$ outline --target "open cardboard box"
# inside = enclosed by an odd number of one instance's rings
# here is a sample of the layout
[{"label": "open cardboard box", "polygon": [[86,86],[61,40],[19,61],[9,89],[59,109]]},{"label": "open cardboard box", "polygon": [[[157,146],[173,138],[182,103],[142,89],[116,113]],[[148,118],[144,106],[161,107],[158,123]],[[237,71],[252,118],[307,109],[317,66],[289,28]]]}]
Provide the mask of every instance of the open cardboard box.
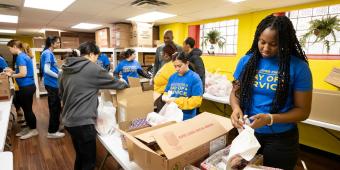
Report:
[{"label": "open cardboard box", "polygon": [[[225,147],[227,142],[226,135],[233,127],[229,119],[224,117],[205,112],[191,119],[178,123],[166,125],[157,128],[149,129],[144,129],[143,132],[134,133],[130,133],[122,131],[121,132],[126,138],[130,144],[128,147],[130,159],[134,161],[143,169],[183,169],[185,166],[200,160],[217,151]],[[154,144],[158,146],[163,154],[158,151],[151,149]]]},{"label": "open cardboard box", "polygon": [[330,74],[326,77],[325,81],[331,84],[340,88],[340,68],[333,68],[333,69]]}]

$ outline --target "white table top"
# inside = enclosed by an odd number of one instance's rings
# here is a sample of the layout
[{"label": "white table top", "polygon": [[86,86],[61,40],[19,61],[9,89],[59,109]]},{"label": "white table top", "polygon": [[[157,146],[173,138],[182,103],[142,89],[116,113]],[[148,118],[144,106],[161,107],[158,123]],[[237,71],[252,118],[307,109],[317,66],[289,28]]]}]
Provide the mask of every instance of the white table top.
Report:
[{"label": "white table top", "polygon": [[0,152],[0,164],[1,168],[0,169],[7,170],[13,170],[13,156],[12,152]]},{"label": "white table top", "polygon": [[334,130],[339,131],[340,131],[340,125],[333,124],[325,122],[318,121],[316,120],[308,119],[304,121],[301,122],[304,123],[312,125],[321,127]]},{"label": "white table top", "polygon": [[123,169],[128,170],[140,170],[141,168],[134,162],[129,160],[129,156],[127,151],[123,149],[120,133],[117,131],[112,135],[102,136],[98,134],[98,137],[100,141],[104,146],[107,150],[115,159],[121,166]]},{"label": "white table top", "polygon": [[1,153],[4,149],[6,138],[7,133],[8,125],[10,114],[13,97],[12,96],[10,100],[0,101],[0,151]]},{"label": "white table top", "polygon": [[220,103],[224,104],[228,104],[229,106],[230,102],[229,97],[220,97],[214,96],[208,93],[204,93],[203,95],[203,99],[204,99]]}]

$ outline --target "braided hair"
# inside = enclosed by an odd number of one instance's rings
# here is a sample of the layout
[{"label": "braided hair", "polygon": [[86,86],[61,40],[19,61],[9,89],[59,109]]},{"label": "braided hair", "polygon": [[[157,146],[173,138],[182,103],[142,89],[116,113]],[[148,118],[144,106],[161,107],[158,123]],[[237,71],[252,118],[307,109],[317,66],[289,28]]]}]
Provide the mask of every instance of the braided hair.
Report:
[{"label": "braided hair", "polygon": [[257,72],[258,67],[260,60],[262,56],[259,50],[258,45],[259,38],[261,34],[265,29],[269,28],[277,31],[278,49],[278,55],[277,53],[279,67],[278,74],[278,83],[274,98],[272,104],[270,113],[278,113],[280,109],[282,109],[286,103],[287,98],[289,94],[290,70],[290,64],[291,56],[294,56],[308,63],[306,56],[296,36],[296,33],[291,21],[285,16],[279,16],[269,15],[259,23],[256,30],[251,48],[246,54],[252,55],[242,71],[241,75],[239,79],[239,84],[240,88],[236,92],[237,97],[240,99],[240,103],[241,109],[245,112],[250,111],[250,107],[252,104],[252,98],[253,86]]}]

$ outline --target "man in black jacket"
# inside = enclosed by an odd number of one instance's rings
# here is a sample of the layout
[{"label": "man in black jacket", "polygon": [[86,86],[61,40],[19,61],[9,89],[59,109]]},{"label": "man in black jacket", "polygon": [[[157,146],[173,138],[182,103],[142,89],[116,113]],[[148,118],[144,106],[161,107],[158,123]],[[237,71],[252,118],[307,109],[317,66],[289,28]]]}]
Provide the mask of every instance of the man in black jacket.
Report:
[{"label": "man in black jacket", "polygon": [[205,67],[201,57],[202,53],[202,52],[200,49],[196,48],[194,48],[195,44],[195,40],[193,38],[189,37],[187,38],[186,38],[183,44],[183,50],[189,57],[189,68],[195,72],[199,75],[202,81],[203,85],[203,89],[204,91],[205,83]]}]

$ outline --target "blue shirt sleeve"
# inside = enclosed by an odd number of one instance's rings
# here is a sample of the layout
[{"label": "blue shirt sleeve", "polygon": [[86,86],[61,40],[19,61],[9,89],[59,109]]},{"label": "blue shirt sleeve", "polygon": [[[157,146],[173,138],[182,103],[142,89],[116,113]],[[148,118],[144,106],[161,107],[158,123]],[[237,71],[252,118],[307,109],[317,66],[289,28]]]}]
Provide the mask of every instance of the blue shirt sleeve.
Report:
[{"label": "blue shirt sleeve", "polygon": [[103,54],[104,58],[103,56],[103,65],[105,66],[110,65],[110,62],[108,56],[105,54]]},{"label": "blue shirt sleeve", "polygon": [[52,65],[54,62],[54,58],[52,53],[45,53],[45,63],[43,64],[50,63]]},{"label": "blue shirt sleeve", "polygon": [[0,57],[0,68],[3,69],[7,67],[8,67],[8,66],[6,62],[3,58]]},{"label": "blue shirt sleeve", "polygon": [[249,61],[249,57],[250,58],[252,54],[248,54],[250,55],[246,55],[242,57],[238,63],[238,64],[235,71],[233,75],[235,80],[238,80],[239,79],[244,67],[245,67],[246,63]]},{"label": "blue shirt sleeve", "polygon": [[17,66],[27,66],[27,64],[25,60],[24,56],[18,55],[16,59],[16,62]]},{"label": "blue shirt sleeve", "polygon": [[203,94],[203,85],[201,80],[199,76],[197,76],[199,75],[195,76],[195,79],[194,77],[192,84],[193,82],[192,92],[192,96],[202,96]]},{"label": "blue shirt sleeve", "polygon": [[122,62],[124,61],[120,62],[117,66],[114,71],[114,73],[118,73],[121,72],[123,63]]},{"label": "blue shirt sleeve", "polygon": [[309,67],[307,63],[302,61],[301,61],[297,64],[299,65],[294,68],[296,68],[293,87],[294,91],[309,91],[313,89],[313,84],[312,75]]}]

